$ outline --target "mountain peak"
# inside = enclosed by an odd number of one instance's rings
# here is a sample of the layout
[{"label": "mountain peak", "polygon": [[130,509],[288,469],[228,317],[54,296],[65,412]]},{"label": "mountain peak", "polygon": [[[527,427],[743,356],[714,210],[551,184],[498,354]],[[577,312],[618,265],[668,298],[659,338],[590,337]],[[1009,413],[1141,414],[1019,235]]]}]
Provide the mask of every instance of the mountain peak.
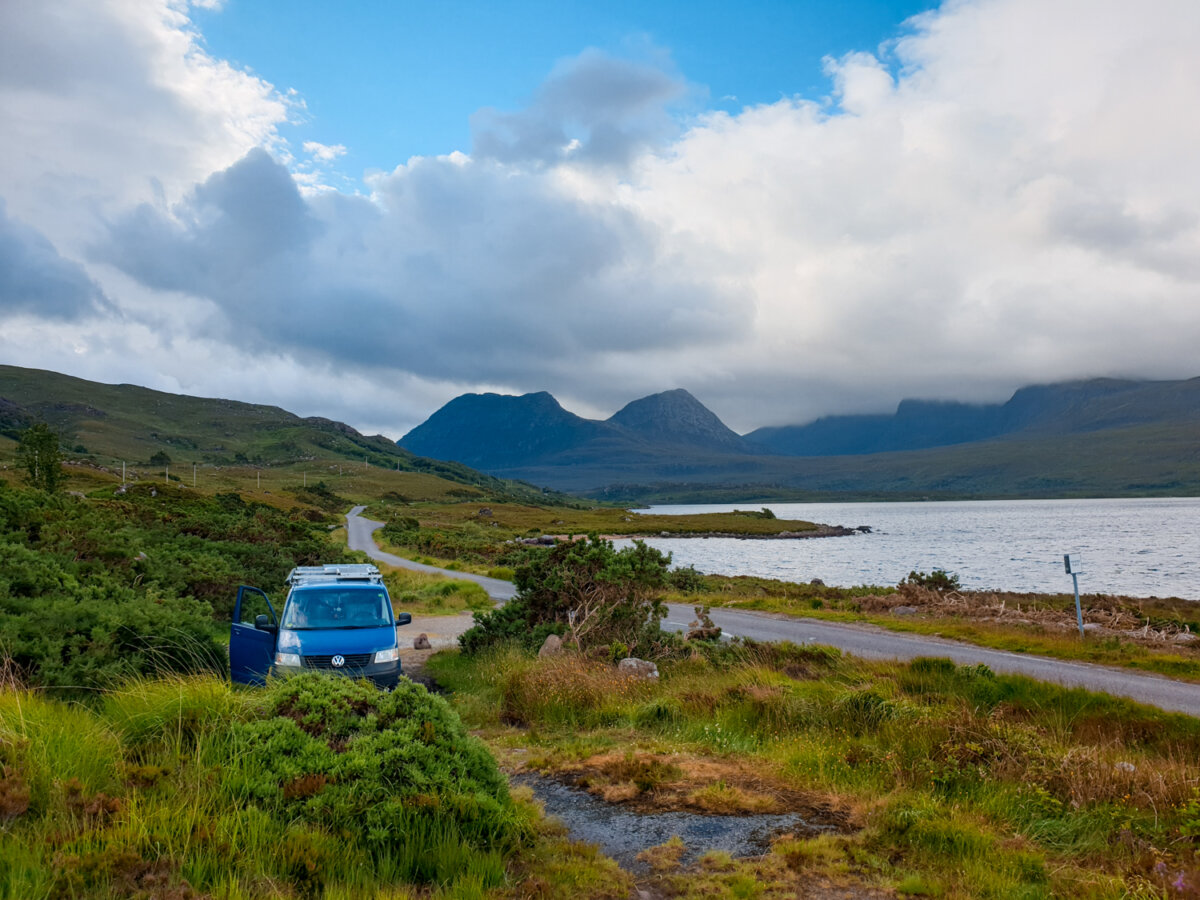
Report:
[{"label": "mountain peak", "polygon": [[686,390],[677,388],[648,396],[631,402],[612,416],[607,422],[621,427],[649,441],[703,448],[728,452],[746,452],[742,438],[731,430],[715,415]]},{"label": "mountain peak", "polygon": [[523,395],[465,394],[451,400],[424,422],[406,434],[398,443],[412,452],[477,466],[515,465],[529,458],[560,451],[595,436],[599,424],[582,418],[564,409],[550,393],[543,391]]}]

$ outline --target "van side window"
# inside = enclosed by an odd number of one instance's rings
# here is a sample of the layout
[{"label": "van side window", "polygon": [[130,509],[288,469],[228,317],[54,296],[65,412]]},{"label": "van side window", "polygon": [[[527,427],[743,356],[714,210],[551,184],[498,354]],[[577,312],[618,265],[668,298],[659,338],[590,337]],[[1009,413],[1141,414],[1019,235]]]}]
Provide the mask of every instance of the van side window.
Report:
[{"label": "van side window", "polygon": [[241,624],[253,626],[257,615],[272,615],[264,597],[256,592],[247,591],[243,595],[241,607]]}]

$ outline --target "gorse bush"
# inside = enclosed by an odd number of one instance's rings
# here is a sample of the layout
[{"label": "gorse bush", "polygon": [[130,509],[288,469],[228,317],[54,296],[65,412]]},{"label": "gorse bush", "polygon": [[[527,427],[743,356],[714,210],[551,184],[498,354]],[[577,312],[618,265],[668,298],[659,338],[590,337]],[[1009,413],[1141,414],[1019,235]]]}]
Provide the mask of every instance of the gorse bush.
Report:
[{"label": "gorse bush", "polygon": [[528,554],[515,571],[516,597],[503,607],[487,614],[475,614],[476,625],[460,637],[460,645],[465,652],[475,653],[504,641],[516,640],[533,649],[550,633],[562,634],[582,650],[620,642],[637,655],[651,655],[664,638],[658,626],[666,611],[660,595],[666,584],[670,557],[636,540],[633,546],[616,550],[611,542],[592,536],[585,540],[559,543],[549,550]]},{"label": "gorse bush", "polygon": [[236,493],[204,498],[166,485],[134,485],[121,495],[84,500],[7,487],[0,481],[0,652],[8,655],[28,683],[39,685],[96,689],[133,674],[225,669],[224,631],[239,582],[279,588],[291,566],[337,561],[343,552],[329,544],[326,530],[303,516],[244,502]]},{"label": "gorse bush", "polygon": [[95,571],[80,579],[53,557],[14,544],[0,543],[0,648],[25,678],[40,685],[94,689],[139,672],[224,670],[225,648],[213,633],[211,607],[205,602],[132,587],[110,572]]},{"label": "gorse bush", "polygon": [[907,577],[899,583],[901,587],[908,585],[931,589],[939,592],[956,591],[961,588],[960,580],[956,574],[949,573],[941,569],[934,569],[929,574],[919,571],[911,571]]}]

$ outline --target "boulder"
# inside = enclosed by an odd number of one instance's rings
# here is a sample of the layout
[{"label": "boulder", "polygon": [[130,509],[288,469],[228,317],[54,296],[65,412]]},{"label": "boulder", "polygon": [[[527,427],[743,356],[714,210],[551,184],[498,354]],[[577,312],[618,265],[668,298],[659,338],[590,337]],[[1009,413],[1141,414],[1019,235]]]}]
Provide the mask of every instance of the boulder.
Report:
[{"label": "boulder", "polygon": [[1107,631],[1103,626],[1097,623],[1085,623],[1082,630],[1086,633],[1097,634],[1101,634]]},{"label": "boulder", "polygon": [[1172,639],[1173,643],[1185,644],[1189,644],[1200,640],[1200,636],[1194,633],[1188,632],[1178,632]]},{"label": "boulder", "polygon": [[891,611],[891,615],[902,616],[914,615],[919,611],[917,607],[911,606],[906,606],[905,605],[894,607]]},{"label": "boulder", "polygon": [[621,660],[617,665],[617,670],[624,674],[643,679],[657,679],[659,675],[656,665],[652,662],[633,657],[629,657]]},{"label": "boulder", "polygon": [[426,633],[420,633],[414,640],[413,645],[414,649],[421,650],[433,649]]},{"label": "boulder", "polygon": [[538,652],[538,657],[546,657],[556,655],[562,652],[562,640],[557,634],[549,634]]}]

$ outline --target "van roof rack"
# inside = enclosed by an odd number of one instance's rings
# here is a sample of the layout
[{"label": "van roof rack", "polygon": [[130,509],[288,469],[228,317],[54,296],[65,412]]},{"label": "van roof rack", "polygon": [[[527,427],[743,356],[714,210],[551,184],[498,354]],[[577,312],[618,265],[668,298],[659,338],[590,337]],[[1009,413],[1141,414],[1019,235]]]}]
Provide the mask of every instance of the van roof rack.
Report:
[{"label": "van roof rack", "polygon": [[293,587],[304,584],[320,582],[333,583],[355,582],[382,583],[382,576],[377,567],[369,564],[329,564],[320,566],[303,566],[293,568],[287,577],[286,582]]}]

